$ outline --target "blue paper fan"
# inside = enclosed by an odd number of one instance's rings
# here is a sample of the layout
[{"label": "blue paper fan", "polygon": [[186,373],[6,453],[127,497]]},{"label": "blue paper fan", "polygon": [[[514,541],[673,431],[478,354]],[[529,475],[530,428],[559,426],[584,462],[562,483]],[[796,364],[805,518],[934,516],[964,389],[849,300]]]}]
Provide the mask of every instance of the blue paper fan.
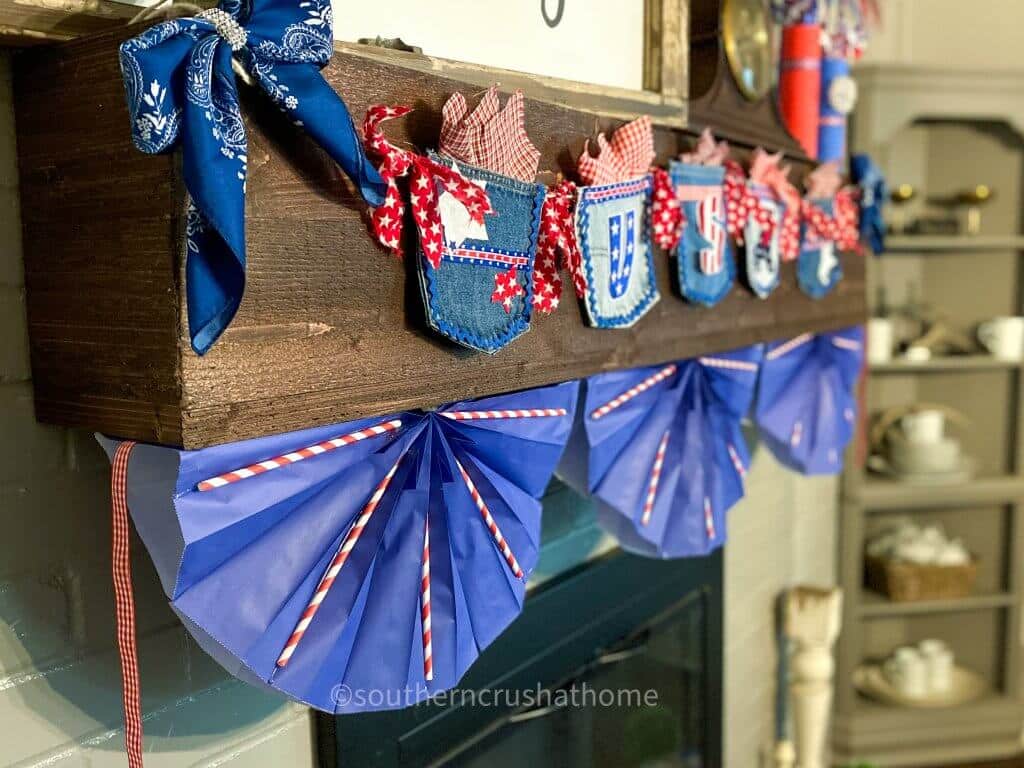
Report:
[{"label": "blue paper fan", "polygon": [[526,579],[538,556],[541,505],[539,501],[569,437],[578,387],[576,382],[450,405],[433,412],[408,412],[191,451],[141,445],[134,448],[128,467],[127,496],[133,520],[154,561],[171,604],[200,644],[233,674],[331,713],[402,708],[455,685],[481,652],[522,610]]},{"label": "blue paper fan", "polygon": [[627,550],[653,557],[676,557],[706,554],[725,542],[725,514],[743,495],[743,477],[750,460],[739,423],[751,405],[762,347],[755,346],[726,353],[661,366],[597,375],[586,380],[585,406],[580,409],[569,447],[558,471],[571,486],[597,496],[600,520]]},{"label": "blue paper fan", "polygon": [[841,471],[844,449],[854,434],[857,405],[854,388],[862,366],[863,330],[860,326],[818,335],[806,334],[767,346],[758,389],[756,419],[761,435],[776,457],[784,464],[805,474],[835,474]]}]

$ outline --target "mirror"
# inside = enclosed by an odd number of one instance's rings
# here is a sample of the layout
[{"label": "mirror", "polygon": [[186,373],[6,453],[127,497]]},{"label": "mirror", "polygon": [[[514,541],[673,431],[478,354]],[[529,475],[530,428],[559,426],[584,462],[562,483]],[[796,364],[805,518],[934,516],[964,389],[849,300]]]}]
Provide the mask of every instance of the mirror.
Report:
[{"label": "mirror", "polygon": [[732,74],[740,90],[748,101],[757,101],[767,95],[771,88],[773,80],[773,57],[767,11],[762,0],[724,0],[722,12],[722,35],[726,53]]}]

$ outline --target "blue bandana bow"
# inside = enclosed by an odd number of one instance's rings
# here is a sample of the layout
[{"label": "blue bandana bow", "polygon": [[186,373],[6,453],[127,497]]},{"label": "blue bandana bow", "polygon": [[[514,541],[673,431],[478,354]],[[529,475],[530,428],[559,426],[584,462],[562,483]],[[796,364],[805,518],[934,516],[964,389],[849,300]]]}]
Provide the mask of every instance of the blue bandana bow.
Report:
[{"label": "blue bandana bow", "polygon": [[121,45],[121,65],[132,123],[132,139],[138,149],[150,155],[170,151],[180,139],[184,181],[190,197],[186,229],[187,251],[186,282],[190,334],[195,352],[205,354],[229,324],[241,302],[245,281],[245,240],[244,223],[247,146],[232,66],[233,58],[293,121],[304,128],[348,174],[371,207],[381,205],[387,187],[366,157],[345,104],[318,72],[334,53],[330,0],[222,0],[219,6],[192,17],[164,21]]},{"label": "blue bandana bow", "polygon": [[881,171],[867,154],[856,154],[851,159],[851,177],[860,190],[860,230],[862,239],[866,240],[875,254],[884,253],[885,225],[882,215],[882,209],[887,202],[889,194],[886,181]]}]

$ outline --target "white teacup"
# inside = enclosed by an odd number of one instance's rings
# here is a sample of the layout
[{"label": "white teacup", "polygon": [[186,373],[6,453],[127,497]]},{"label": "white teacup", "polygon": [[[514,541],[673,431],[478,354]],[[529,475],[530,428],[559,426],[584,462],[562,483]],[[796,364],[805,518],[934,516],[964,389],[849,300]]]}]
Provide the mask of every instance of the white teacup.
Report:
[{"label": "white teacup", "polygon": [[909,697],[923,697],[928,694],[929,686],[928,667],[925,660],[917,649],[912,647],[902,647],[897,649],[883,665],[883,673],[892,685],[902,694]]},{"label": "white teacup", "polygon": [[1020,360],[1024,354],[1024,317],[1014,316],[1000,316],[980,324],[977,330],[978,338],[986,349],[995,357],[1006,360]]},{"label": "white teacup", "polygon": [[942,411],[930,409],[907,414],[901,418],[900,423],[905,437],[908,442],[916,444],[931,444],[940,442],[943,438],[945,421],[945,415]]},{"label": "white teacup", "polygon": [[867,358],[869,363],[884,363],[891,360],[894,346],[894,326],[891,318],[873,317],[867,321]]}]

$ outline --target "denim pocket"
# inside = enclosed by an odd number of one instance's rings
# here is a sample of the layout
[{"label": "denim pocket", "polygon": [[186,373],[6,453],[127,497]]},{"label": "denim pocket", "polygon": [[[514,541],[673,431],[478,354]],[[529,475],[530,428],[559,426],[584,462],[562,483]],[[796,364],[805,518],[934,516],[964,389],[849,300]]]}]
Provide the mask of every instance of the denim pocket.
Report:
[{"label": "denim pocket", "polygon": [[670,175],[685,216],[685,223],[677,250],[677,273],[681,293],[688,300],[708,306],[714,306],[728,294],[735,280],[735,264],[726,224],[726,207],[723,190],[724,168],[717,166],[700,166],[673,161],[670,166]]},{"label": "denim pocket", "polygon": [[444,245],[440,267],[433,268],[420,251],[417,263],[428,324],[432,329],[458,344],[487,353],[494,353],[528,330],[532,312],[532,275],[545,188],[541,185],[523,182],[431,153],[432,159],[457,168],[467,178],[483,186],[495,212],[486,216],[482,226],[473,222],[466,211],[440,184],[438,188],[438,206],[444,232]]},{"label": "denim pocket", "polygon": [[629,181],[580,188],[577,204],[576,228],[586,286],[583,302],[591,325],[603,328],[622,328],[632,326],[660,297],[656,284],[652,253],[649,242],[648,215],[653,179],[649,175]]},{"label": "denim pocket", "polygon": [[[801,225],[801,246],[797,266],[798,283],[803,291],[813,298],[821,298],[829,293],[843,277],[837,254],[836,244],[831,240],[825,239],[805,220]],[[830,217],[834,214],[833,199],[817,199],[810,202]]]},{"label": "denim pocket", "polygon": [[744,227],[746,281],[753,292],[761,298],[767,298],[777,286],[779,282],[781,252],[780,247],[780,238],[785,207],[765,185],[751,184],[750,189],[756,198],[760,209],[769,213],[773,224],[770,236],[752,214]]}]

